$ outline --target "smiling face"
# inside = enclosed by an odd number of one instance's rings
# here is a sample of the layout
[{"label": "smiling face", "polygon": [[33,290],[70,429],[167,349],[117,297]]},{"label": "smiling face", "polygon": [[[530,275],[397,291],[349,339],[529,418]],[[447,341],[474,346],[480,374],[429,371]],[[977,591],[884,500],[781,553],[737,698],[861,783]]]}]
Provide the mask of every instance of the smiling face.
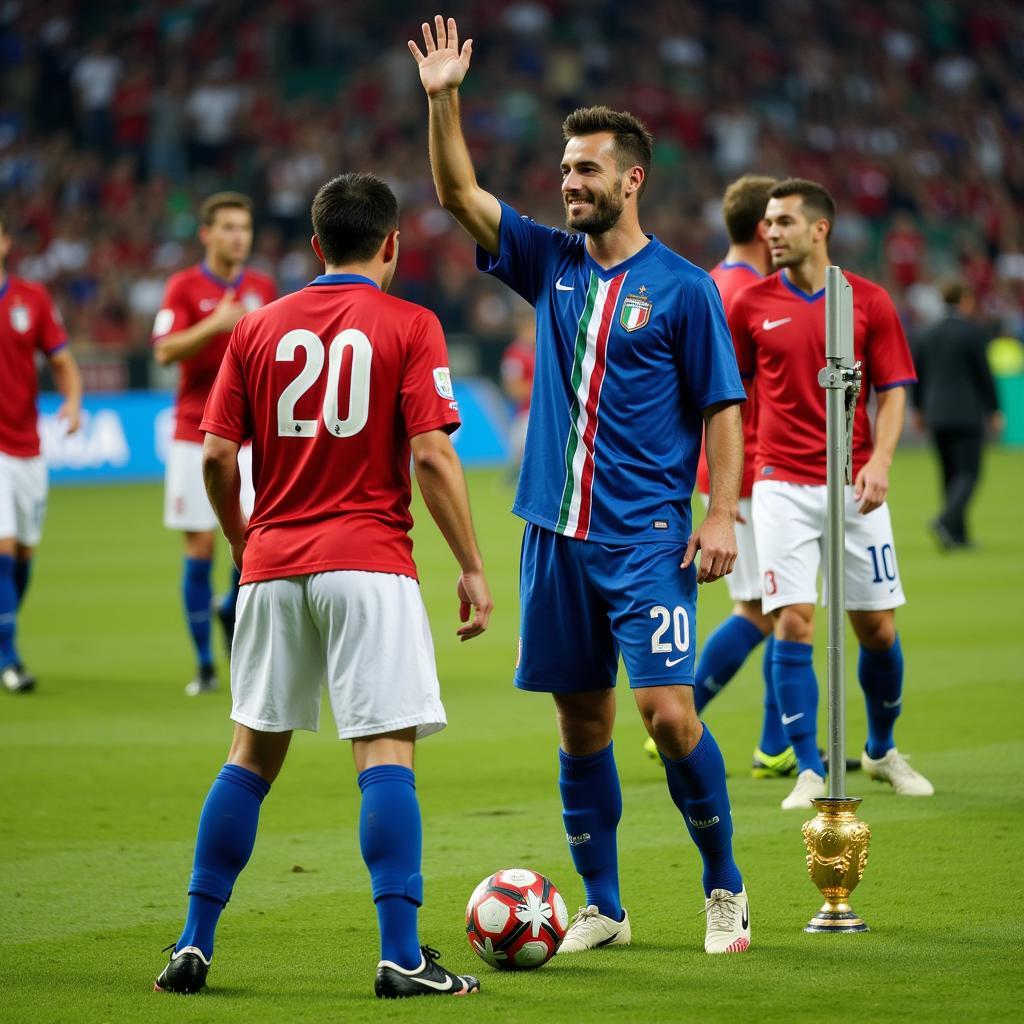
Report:
[{"label": "smiling face", "polygon": [[603,234],[615,226],[623,211],[629,187],[630,172],[624,173],[618,169],[615,151],[615,138],[610,132],[571,137],[566,145],[561,165],[562,181],[561,191],[566,211],[566,222],[569,229],[592,235]]},{"label": "smiling face", "polygon": [[824,244],[829,234],[829,220],[823,217],[810,218],[804,208],[802,196],[797,194],[778,198],[770,198],[765,213],[766,234],[771,256],[772,265],[775,269],[798,266],[808,258],[816,246]]}]

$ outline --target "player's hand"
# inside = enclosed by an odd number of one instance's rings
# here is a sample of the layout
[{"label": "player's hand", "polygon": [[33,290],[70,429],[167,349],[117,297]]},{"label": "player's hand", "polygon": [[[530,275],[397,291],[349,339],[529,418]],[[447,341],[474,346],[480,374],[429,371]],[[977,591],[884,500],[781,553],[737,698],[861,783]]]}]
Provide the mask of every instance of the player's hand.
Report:
[{"label": "player's hand", "polygon": [[990,436],[993,439],[998,440],[1001,436],[1005,428],[1005,418],[1002,412],[998,410],[989,415],[987,423]]},{"label": "player's hand", "polygon": [[857,475],[854,484],[854,498],[861,503],[858,509],[858,514],[866,515],[880,507],[885,501],[889,487],[888,474],[888,469],[871,458]]},{"label": "player's hand", "polygon": [[79,430],[81,419],[81,410],[80,405],[76,402],[64,402],[57,411],[57,419],[65,423],[66,434],[71,435]]},{"label": "player's hand", "polygon": [[456,90],[462,82],[468,70],[472,52],[472,39],[467,39],[460,50],[456,22],[454,18],[445,19],[438,14],[434,20],[434,32],[426,21],[421,25],[426,52],[425,56],[414,41],[408,40],[409,49],[418,64],[421,82],[428,96]]},{"label": "player's hand", "polygon": [[243,557],[246,544],[244,539],[230,544],[230,549],[232,561],[240,573],[242,570]]},{"label": "player's hand", "polygon": [[462,642],[482,634],[487,628],[493,607],[493,603],[487,582],[482,571],[475,572],[464,572],[460,575],[457,586],[457,592],[460,603],[459,617],[460,621],[467,624],[458,628],[457,634]]},{"label": "player's hand", "polygon": [[701,553],[697,575],[697,583],[713,582],[732,572],[737,555],[737,547],[733,519],[720,516],[708,516],[693,533],[690,538],[680,568],[685,569],[692,564],[699,549]]},{"label": "player's hand", "polygon": [[230,332],[246,312],[245,306],[235,301],[235,293],[233,289],[228,289],[219,301],[207,319],[209,325],[216,328],[218,333]]}]

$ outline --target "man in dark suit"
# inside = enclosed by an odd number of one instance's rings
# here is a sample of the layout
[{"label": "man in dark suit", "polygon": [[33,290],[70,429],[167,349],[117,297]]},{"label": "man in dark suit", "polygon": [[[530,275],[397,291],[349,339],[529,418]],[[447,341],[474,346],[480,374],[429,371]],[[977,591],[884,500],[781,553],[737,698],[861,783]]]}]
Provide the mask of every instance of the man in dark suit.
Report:
[{"label": "man in dark suit", "polygon": [[963,280],[951,280],[942,287],[946,310],[943,318],[921,333],[913,350],[919,383],[913,391],[917,425],[931,431],[942,468],[945,507],[929,527],[942,548],[946,551],[971,546],[964,514],[980,477],[982,451],[987,431],[998,437],[1003,424],[994,381],[986,356],[986,347],[991,332],[971,319],[975,306],[974,295]]}]

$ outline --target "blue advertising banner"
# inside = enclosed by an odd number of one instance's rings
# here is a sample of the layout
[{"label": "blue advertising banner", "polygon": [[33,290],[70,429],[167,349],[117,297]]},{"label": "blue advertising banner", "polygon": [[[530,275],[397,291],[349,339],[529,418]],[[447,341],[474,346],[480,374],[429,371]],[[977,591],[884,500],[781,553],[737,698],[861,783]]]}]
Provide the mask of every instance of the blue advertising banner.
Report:
[{"label": "blue advertising banner", "polygon": [[[173,433],[173,395],[166,391],[128,391],[85,395],[81,429],[69,437],[56,413],[61,403],[60,395],[49,393],[39,396],[39,430],[52,484],[149,481],[162,479],[168,447]],[[500,392],[491,381],[481,378],[470,378],[454,384],[463,424],[453,437],[454,444],[465,466],[500,465],[507,456],[508,413]]]}]

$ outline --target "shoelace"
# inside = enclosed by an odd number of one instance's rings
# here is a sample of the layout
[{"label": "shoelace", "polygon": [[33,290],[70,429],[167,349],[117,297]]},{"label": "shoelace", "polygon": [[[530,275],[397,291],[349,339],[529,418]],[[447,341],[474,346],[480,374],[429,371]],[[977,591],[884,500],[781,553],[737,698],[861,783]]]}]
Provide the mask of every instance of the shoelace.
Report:
[{"label": "shoelace", "polygon": [[437,950],[431,947],[425,945],[420,947],[422,954],[427,961],[436,962],[441,958],[441,953]]},{"label": "shoelace", "polygon": [[579,908],[569,928],[575,928],[578,924],[584,929],[588,930],[594,927],[598,924],[599,911],[596,906],[588,906]]},{"label": "shoelace", "polygon": [[889,765],[890,771],[905,778],[912,778],[918,774],[909,764],[909,755],[898,754],[895,758],[891,759]]},{"label": "shoelace", "polygon": [[734,896],[720,897],[711,898],[701,913],[706,914],[709,929],[720,932],[733,932],[735,925],[735,916],[738,910],[738,902]]},{"label": "shoelace", "polygon": [[161,952],[164,953],[175,950],[176,945],[176,941],[170,944],[162,949]]}]

